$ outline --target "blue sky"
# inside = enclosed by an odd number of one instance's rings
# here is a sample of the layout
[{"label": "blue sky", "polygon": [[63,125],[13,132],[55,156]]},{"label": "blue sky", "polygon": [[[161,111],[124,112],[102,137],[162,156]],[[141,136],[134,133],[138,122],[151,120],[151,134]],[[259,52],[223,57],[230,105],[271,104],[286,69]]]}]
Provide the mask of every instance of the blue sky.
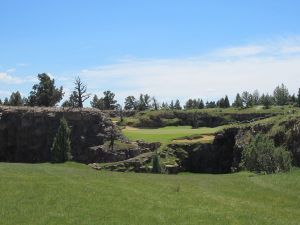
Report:
[{"label": "blue sky", "polygon": [[8,96],[11,91],[19,90],[27,96],[39,73],[46,72],[55,78],[57,85],[64,85],[67,96],[72,89],[72,82],[75,76],[80,75],[87,84],[90,92],[99,94],[108,88],[116,93],[118,99],[122,101],[125,96],[131,94],[135,95],[147,92],[162,100],[179,99],[184,100],[189,97],[200,97],[206,99],[215,99],[227,93],[232,98],[236,93],[246,89],[250,91],[257,89],[270,93],[276,85],[283,82],[294,92],[300,87],[300,1],[284,0],[202,0],[171,0],[121,0],[99,1],[93,0],[72,1],[54,0],[50,1],[32,0],[23,1],[9,0],[0,0],[0,98]]}]

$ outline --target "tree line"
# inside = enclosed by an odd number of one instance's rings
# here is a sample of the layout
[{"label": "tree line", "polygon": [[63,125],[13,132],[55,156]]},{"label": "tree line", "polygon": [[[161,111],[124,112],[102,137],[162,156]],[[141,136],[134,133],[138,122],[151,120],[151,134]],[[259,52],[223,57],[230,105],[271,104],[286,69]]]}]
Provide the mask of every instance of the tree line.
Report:
[{"label": "tree line", "polygon": [[[161,109],[170,110],[195,109],[212,108],[227,108],[231,107],[242,108],[247,108],[262,104],[266,109],[273,105],[283,106],[284,105],[294,105],[300,107],[300,87],[297,96],[295,94],[291,95],[285,85],[281,84],[274,89],[273,94],[263,93],[261,95],[257,89],[252,93],[246,91],[237,94],[233,103],[231,105],[227,95],[226,95],[217,101],[209,101],[205,102],[200,98],[188,99],[183,106],[178,99],[167,102],[163,102],[160,104],[156,98],[146,94],[141,94],[137,97],[133,96],[126,97],[124,103],[124,110],[135,110],[139,111],[150,110],[157,110]],[[0,98],[0,105],[15,106],[42,106],[49,107],[56,106],[64,97],[63,87],[55,87],[55,80],[50,78],[49,74],[43,73],[38,75],[38,83],[33,85],[32,89],[28,97],[22,97],[19,91],[13,92],[9,98],[5,98],[3,102]],[[84,107],[84,102],[86,101],[91,98],[90,106],[102,110],[122,110],[122,106],[118,104],[114,93],[109,90],[103,92],[103,96],[94,95],[92,99],[91,94],[87,92],[87,87],[78,76],[74,82],[74,87],[73,91],[67,100],[62,103],[62,107],[69,107],[80,108]]]}]

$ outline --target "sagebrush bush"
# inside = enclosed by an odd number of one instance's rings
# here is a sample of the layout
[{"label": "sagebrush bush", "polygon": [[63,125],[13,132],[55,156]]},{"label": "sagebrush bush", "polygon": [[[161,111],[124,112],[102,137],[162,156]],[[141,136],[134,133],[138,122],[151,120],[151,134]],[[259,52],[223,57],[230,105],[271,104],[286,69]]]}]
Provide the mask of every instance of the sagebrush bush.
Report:
[{"label": "sagebrush bush", "polygon": [[55,138],[54,139],[53,144],[51,150],[51,156],[52,162],[57,163],[59,163],[67,161],[71,159],[71,142],[70,137],[71,131],[69,127],[68,126],[66,119],[63,117],[60,121],[60,125]]},{"label": "sagebrush bush", "polygon": [[283,147],[275,147],[274,142],[264,135],[262,134],[258,134],[251,140],[250,144],[246,147],[242,153],[242,166],[247,170],[259,173],[274,173],[282,171],[289,171],[292,165],[292,160],[290,152],[286,151]]}]

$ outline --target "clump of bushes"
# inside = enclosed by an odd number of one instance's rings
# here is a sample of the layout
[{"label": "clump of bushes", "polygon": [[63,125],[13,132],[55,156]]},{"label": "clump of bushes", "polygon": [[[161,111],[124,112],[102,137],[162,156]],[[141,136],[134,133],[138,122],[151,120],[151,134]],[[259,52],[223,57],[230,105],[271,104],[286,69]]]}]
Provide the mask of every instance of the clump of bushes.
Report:
[{"label": "clump of bushes", "polygon": [[288,171],[292,166],[292,158],[290,152],[286,151],[284,147],[276,147],[273,141],[269,139],[269,138],[262,134],[257,134],[252,140],[248,146],[246,147],[242,153],[242,167],[250,171],[261,173],[267,173],[267,174],[280,172],[283,171]]},{"label": "clump of bushes", "polygon": [[72,156],[71,155],[71,142],[70,137],[71,131],[69,127],[68,126],[66,119],[63,117],[60,121],[60,125],[56,135],[54,139],[53,144],[51,150],[51,158],[53,163],[60,163],[65,162],[69,160],[71,160]]}]

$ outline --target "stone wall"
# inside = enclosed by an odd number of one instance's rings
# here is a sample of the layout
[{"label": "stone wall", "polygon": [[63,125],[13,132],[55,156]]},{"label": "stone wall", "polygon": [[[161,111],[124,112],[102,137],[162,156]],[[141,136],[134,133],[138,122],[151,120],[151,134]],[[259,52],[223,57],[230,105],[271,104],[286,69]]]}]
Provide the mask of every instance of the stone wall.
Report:
[{"label": "stone wall", "polygon": [[51,148],[54,137],[58,129],[60,118],[65,117],[71,129],[71,137],[73,161],[88,163],[97,161],[96,156],[97,156],[92,147],[102,145],[107,137],[106,130],[111,128],[115,129],[113,124],[107,116],[99,110],[95,109],[73,109],[67,108],[17,107],[0,107],[0,161],[13,162],[46,162],[51,160]]}]

